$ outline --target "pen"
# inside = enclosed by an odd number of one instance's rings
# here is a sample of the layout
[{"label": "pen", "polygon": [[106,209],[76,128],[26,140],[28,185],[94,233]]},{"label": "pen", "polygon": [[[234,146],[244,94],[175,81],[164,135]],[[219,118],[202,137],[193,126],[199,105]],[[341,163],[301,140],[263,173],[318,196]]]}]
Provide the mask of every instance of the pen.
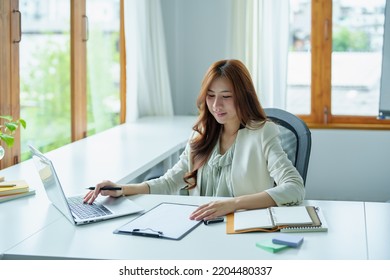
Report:
[{"label": "pen", "polygon": [[[100,189],[101,190],[120,190],[123,188],[121,187],[115,187],[109,186],[105,186]],[[95,190],[95,187],[88,187],[87,189],[91,190]]]},{"label": "pen", "polygon": [[15,184],[0,184],[0,188],[10,187],[14,187],[17,185]]}]

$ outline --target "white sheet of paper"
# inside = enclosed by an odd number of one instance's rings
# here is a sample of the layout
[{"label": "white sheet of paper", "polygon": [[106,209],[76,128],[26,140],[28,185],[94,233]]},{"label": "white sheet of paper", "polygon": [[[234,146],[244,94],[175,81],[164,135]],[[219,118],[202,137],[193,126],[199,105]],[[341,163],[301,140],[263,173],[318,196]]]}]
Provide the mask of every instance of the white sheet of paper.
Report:
[{"label": "white sheet of paper", "polygon": [[309,225],[313,223],[311,218],[305,206],[290,206],[288,207],[272,207],[271,210],[273,217],[275,225],[305,225],[305,224]]},{"label": "white sheet of paper", "polygon": [[235,212],[234,215],[234,230],[240,230],[258,228],[271,228],[274,226],[271,217],[270,213],[268,209],[258,209],[254,210],[251,210]]}]

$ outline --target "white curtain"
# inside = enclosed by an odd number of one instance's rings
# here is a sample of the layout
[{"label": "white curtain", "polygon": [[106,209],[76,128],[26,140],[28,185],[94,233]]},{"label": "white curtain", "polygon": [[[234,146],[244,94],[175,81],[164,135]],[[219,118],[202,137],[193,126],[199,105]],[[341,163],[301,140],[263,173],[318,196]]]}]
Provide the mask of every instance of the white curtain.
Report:
[{"label": "white curtain", "polygon": [[289,1],[283,0],[233,0],[232,52],[234,57],[243,61],[250,71],[258,94],[263,107],[274,107],[285,109],[286,105],[287,72],[287,68],[289,41]]},{"label": "white curtain", "polygon": [[126,56],[127,98],[126,122],[133,121],[140,117],[147,116],[169,116],[173,115],[173,109],[170,84],[168,70],[165,37],[163,26],[162,15],[160,0],[125,0],[124,5]]}]

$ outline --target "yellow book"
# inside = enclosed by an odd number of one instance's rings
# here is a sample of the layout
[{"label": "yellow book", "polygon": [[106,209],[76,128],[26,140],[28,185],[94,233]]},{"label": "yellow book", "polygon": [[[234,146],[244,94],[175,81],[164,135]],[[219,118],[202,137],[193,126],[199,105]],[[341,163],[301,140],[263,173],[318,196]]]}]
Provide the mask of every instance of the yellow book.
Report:
[{"label": "yellow book", "polygon": [[8,195],[4,196],[0,196],[0,203],[12,200],[19,198],[28,196],[33,195],[35,195],[35,189],[32,189],[30,187],[28,192],[27,192],[15,194]]},{"label": "yellow book", "polygon": [[[29,188],[29,187],[26,181],[24,180],[14,180],[16,181],[11,181],[1,182],[0,185],[0,196],[5,196],[13,194],[18,194],[28,192]],[[8,185],[14,185],[16,186],[6,187]]]}]

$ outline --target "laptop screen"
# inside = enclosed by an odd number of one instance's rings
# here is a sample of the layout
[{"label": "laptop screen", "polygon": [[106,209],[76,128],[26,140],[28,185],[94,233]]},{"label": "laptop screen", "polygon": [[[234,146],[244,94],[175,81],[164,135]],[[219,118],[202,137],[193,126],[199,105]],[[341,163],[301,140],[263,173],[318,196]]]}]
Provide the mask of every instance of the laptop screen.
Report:
[{"label": "laptop screen", "polygon": [[74,220],[69,208],[67,201],[61,186],[51,161],[36,149],[30,146],[30,148],[33,154],[33,159],[44,187],[47,195],[52,204],[71,221],[74,222]]}]

